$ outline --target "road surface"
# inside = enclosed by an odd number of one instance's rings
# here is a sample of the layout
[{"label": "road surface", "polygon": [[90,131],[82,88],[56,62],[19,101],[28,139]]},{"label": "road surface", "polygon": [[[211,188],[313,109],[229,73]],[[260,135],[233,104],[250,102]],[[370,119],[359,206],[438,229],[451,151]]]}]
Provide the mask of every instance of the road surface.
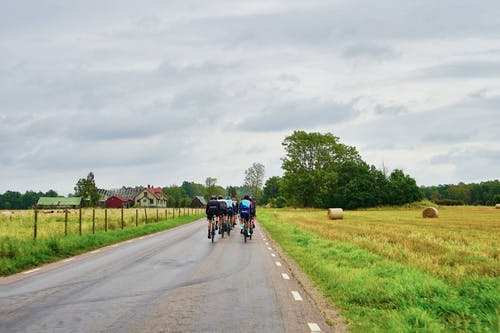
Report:
[{"label": "road surface", "polygon": [[232,232],[230,238],[217,236],[213,245],[207,237],[205,220],[200,220],[171,230],[124,242],[37,269],[0,279],[0,332],[225,332],[328,332],[332,329],[326,324],[324,318],[294,278],[258,225],[252,238],[245,244],[239,232]]}]

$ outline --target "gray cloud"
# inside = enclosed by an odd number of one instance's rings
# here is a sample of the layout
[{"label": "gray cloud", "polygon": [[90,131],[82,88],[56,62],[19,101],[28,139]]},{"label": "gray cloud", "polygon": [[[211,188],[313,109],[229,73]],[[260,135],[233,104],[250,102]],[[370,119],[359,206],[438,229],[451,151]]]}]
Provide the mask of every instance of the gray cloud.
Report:
[{"label": "gray cloud", "polygon": [[439,77],[476,78],[500,78],[500,62],[490,61],[469,61],[467,62],[462,62],[432,66],[421,71],[421,76],[426,77],[441,78]]},{"label": "gray cloud", "polygon": [[334,124],[344,122],[355,118],[360,112],[355,110],[352,105],[333,102],[328,102],[316,100],[298,100],[300,101],[290,102],[267,108],[254,115],[250,115],[238,124],[239,129],[247,131],[268,132],[315,127],[330,124]]}]

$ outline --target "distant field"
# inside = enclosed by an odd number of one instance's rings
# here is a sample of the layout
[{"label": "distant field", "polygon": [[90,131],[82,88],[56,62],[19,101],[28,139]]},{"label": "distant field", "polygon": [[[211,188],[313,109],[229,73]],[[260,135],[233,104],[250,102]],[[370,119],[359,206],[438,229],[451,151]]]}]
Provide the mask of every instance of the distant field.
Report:
[{"label": "distant field", "polygon": [[67,219],[65,210],[53,210],[39,211],[37,221],[37,236],[34,240],[34,229],[35,214],[33,210],[13,211],[0,211],[0,276],[10,275],[27,269],[75,255],[118,242],[167,229],[196,220],[204,215],[204,209],[161,209],[151,208],[145,209],[123,209],[123,220],[121,209],[83,209],[80,228],[80,210],[68,210]]},{"label": "distant field", "polygon": [[289,253],[329,299],[339,307],[350,325],[351,332],[499,332],[500,300],[500,210],[490,207],[439,207],[440,216],[436,219],[422,219],[422,208],[345,211],[343,220],[328,220],[325,210],[275,209],[261,209],[258,213],[258,219],[285,251]]},{"label": "distant field", "polygon": [[[12,211],[0,211],[0,238],[5,237],[20,239],[30,239],[34,237],[34,210],[16,210]],[[196,210],[185,208],[146,208],[131,208],[123,210],[123,228],[129,228],[134,227],[138,224],[152,223],[157,220],[166,220],[181,216],[199,214],[202,210]],[[82,210],[82,234],[87,234],[100,231],[105,230],[106,214],[107,216],[107,227],[108,231],[122,228],[122,209],[94,209],[88,208]],[[38,210],[37,233],[37,238],[44,239],[44,238],[65,236],[65,223],[66,215],[64,210],[60,209]],[[68,216],[67,235],[79,234],[79,210],[69,209]]]}]

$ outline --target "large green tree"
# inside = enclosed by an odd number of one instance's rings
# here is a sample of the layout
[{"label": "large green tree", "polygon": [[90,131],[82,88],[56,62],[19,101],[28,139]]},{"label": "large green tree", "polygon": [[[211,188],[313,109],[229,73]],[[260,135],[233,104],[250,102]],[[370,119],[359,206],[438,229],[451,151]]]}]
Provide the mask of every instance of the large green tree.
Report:
[{"label": "large green tree", "polygon": [[82,197],[83,205],[87,207],[95,207],[99,199],[99,194],[98,189],[95,183],[95,178],[93,173],[90,171],[86,178],[80,178],[74,188],[75,192],[75,196],[79,196]]},{"label": "large green tree", "polygon": [[305,207],[314,206],[325,206],[325,197],[330,196],[337,190],[338,176],[338,171],[343,164],[348,162],[359,163],[363,161],[354,147],[345,145],[339,142],[339,138],[329,133],[324,134],[320,133],[309,133],[302,131],[295,131],[292,135],[286,137],[282,144],[286,152],[286,156],[282,161],[282,169],[284,170],[283,183],[288,202],[293,205]]}]

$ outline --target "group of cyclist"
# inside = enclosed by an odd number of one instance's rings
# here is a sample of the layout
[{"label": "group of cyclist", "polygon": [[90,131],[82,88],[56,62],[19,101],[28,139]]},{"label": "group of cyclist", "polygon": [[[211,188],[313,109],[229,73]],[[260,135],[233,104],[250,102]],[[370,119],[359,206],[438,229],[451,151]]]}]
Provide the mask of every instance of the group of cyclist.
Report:
[{"label": "group of cyclist", "polygon": [[254,224],[253,219],[255,218],[256,208],[254,200],[251,199],[249,195],[245,195],[243,199],[239,202],[233,200],[228,198],[225,199],[221,196],[218,197],[214,196],[211,197],[206,206],[207,223],[208,231],[208,238],[211,239],[211,224],[213,219],[215,218],[217,223],[215,228],[220,235],[223,231],[223,222],[229,221],[229,227],[232,228],[236,225],[236,219],[238,218],[240,226],[240,233],[243,233],[247,228],[251,232],[255,225]]}]

